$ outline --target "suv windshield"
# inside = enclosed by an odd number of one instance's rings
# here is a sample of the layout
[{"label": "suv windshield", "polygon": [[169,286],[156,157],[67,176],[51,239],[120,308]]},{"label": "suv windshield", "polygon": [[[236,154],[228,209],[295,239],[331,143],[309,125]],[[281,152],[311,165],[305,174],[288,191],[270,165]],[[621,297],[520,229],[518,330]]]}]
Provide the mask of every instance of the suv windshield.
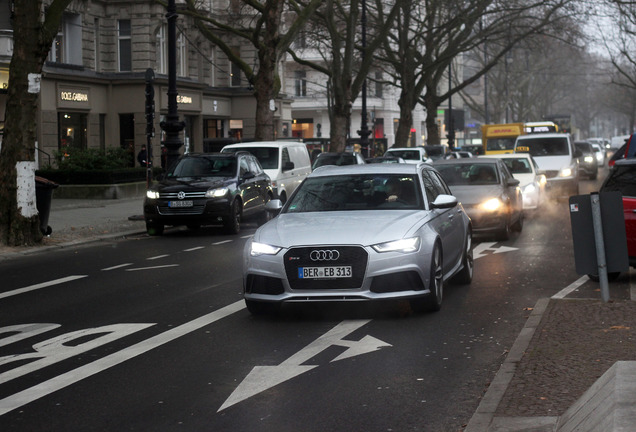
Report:
[{"label": "suv windshield", "polygon": [[275,147],[244,147],[242,146],[238,148],[228,148],[224,149],[223,153],[242,151],[246,151],[257,157],[263,169],[278,169],[278,159],[279,149]]},{"label": "suv windshield", "polygon": [[568,143],[567,138],[555,137],[543,137],[541,138],[534,138],[518,140],[516,144],[516,151],[522,147],[528,148],[523,152],[528,152],[533,156],[537,157],[548,156],[558,156],[569,155]]},{"label": "suv windshield", "polygon": [[179,160],[177,164],[167,173],[167,178],[198,177],[231,177],[236,175],[236,159],[232,157],[224,157],[203,156],[199,157],[185,157]]},{"label": "suv windshield", "polygon": [[422,209],[423,205],[417,179],[412,175],[383,174],[379,173],[371,175],[351,175],[316,177],[307,178],[287,205],[285,212],[292,213],[328,211],[369,210]]}]

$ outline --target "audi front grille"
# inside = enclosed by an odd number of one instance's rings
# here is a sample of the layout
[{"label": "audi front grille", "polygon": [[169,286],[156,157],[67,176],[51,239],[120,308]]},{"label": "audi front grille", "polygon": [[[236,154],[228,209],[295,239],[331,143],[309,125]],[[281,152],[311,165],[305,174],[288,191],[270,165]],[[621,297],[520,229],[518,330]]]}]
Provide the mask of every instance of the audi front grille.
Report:
[{"label": "audi front grille", "polygon": [[[291,288],[295,290],[349,289],[361,288],[368,263],[368,253],[364,248],[357,246],[316,246],[314,247],[300,247],[290,249],[284,256],[285,271]],[[346,267],[351,266],[352,272],[352,277],[332,278],[327,277],[321,278],[299,278],[299,267]]]}]

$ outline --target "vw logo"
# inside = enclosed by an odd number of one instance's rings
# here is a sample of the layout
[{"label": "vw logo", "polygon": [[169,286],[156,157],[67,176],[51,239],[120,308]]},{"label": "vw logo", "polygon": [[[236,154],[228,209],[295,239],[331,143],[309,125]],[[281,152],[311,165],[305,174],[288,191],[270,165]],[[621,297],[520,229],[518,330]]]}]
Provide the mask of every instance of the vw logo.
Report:
[{"label": "vw logo", "polygon": [[310,259],[313,261],[335,261],[339,259],[340,255],[339,251],[335,250],[314,250],[310,252]]},{"label": "vw logo", "polygon": [[182,200],[182,198],[183,200],[186,196],[185,192],[181,191],[179,191],[177,195],[177,198]]}]

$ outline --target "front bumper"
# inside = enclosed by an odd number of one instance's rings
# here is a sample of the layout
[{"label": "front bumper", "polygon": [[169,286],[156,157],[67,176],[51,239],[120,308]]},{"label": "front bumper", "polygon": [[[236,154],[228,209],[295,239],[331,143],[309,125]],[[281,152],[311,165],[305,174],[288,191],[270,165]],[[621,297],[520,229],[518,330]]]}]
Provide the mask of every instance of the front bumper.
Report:
[{"label": "front bumper", "polygon": [[208,224],[218,223],[231,215],[231,204],[229,200],[225,198],[219,199],[194,199],[192,207],[173,207],[169,206],[170,200],[162,199],[155,199],[153,200],[146,198],[144,202],[144,216],[147,223],[160,223],[166,225]]}]

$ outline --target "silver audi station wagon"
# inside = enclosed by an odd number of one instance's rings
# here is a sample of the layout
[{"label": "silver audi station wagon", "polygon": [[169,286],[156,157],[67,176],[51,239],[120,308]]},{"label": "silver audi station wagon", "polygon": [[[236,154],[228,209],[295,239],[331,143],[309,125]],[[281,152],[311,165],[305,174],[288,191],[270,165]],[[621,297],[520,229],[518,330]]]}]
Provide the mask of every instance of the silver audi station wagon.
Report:
[{"label": "silver audi station wagon", "polygon": [[470,219],[439,174],[429,163],[413,164],[377,164],[321,167],[310,174],[284,205],[276,199],[267,205],[270,211],[279,212],[277,216],[259,228],[245,246],[243,283],[245,303],[252,314],[275,313],[284,302],[352,301],[408,299],[414,311],[439,310],[442,303],[444,282],[452,278],[458,283],[469,284],[473,273],[472,232]]}]

